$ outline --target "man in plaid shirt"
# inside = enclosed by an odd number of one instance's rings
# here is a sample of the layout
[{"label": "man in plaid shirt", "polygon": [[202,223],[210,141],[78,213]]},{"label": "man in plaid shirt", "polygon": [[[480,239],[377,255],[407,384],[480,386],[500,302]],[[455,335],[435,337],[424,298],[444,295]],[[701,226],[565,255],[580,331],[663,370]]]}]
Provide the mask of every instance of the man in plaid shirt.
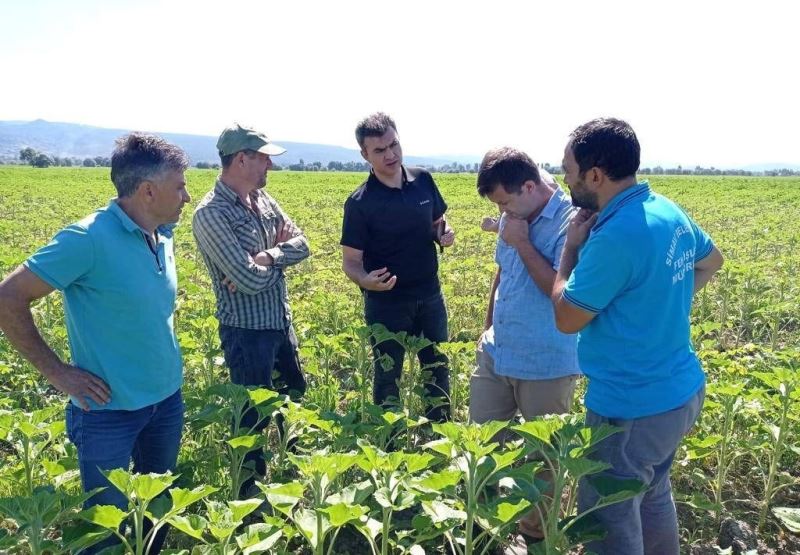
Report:
[{"label": "man in plaid shirt", "polygon": [[[273,387],[272,372],[278,370],[282,382],[277,389],[280,393],[287,393],[297,400],[307,388],[297,353],[297,339],[293,328],[284,272],[287,267],[299,263],[310,255],[307,239],[271,196],[264,192],[272,156],[283,154],[286,150],[271,142],[263,133],[236,124],[222,132],[217,143],[223,169],[213,188],[198,205],[193,216],[193,234],[211,277],[216,298],[220,337],[225,360],[234,384]],[[247,453],[246,462],[259,475],[263,476],[266,470],[263,450]],[[254,408],[245,413],[242,426],[252,427],[259,418]],[[242,485],[239,495],[248,497],[255,483],[253,476]]]}]

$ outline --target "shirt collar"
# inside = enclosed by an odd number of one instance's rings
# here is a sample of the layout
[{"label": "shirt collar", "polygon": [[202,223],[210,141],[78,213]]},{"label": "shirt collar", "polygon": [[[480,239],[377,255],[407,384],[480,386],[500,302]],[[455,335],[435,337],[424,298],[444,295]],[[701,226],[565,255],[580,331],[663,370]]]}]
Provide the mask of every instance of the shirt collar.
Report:
[{"label": "shirt collar", "polygon": [[623,190],[616,194],[600,212],[595,227],[599,226],[606,221],[619,209],[623,206],[638,199],[648,197],[651,191],[648,181],[644,180],[635,185]]},{"label": "shirt collar", "polygon": [[232,203],[235,203],[240,200],[238,194],[229,187],[218,177],[214,187],[215,195],[221,196],[226,200]]},{"label": "shirt collar", "polygon": [[[376,187],[380,187],[388,189],[395,189],[384,184],[379,180],[375,174],[373,169],[370,169],[369,178],[368,176],[367,184]],[[401,189],[406,185],[413,182],[416,178],[416,177],[412,172],[408,172],[405,165],[401,165],[402,177],[402,185]]]},{"label": "shirt collar", "polygon": [[[119,219],[124,229],[129,232],[139,232],[148,233],[143,229],[127,215],[117,202],[118,198],[113,198],[109,203],[107,210]],[[166,237],[172,237],[176,224],[172,223],[167,224],[163,224],[157,227],[158,233]]]},{"label": "shirt collar", "polygon": [[548,201],[540,213],[531,224],[534,224],[541,219],[553,219],[557,212],[561,204],[565,194],[560,187],[556,187],[556,188]]}]

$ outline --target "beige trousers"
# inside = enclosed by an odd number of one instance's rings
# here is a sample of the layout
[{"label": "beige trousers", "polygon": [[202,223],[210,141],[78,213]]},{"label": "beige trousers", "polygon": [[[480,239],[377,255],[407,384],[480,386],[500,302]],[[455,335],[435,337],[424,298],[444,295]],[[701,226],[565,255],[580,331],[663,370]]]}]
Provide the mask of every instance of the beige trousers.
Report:
[{"label": "beige trousers", "polygon": [[[495,374],[493,359],[479,347],[476,356],[477,365],[470,381],[470,403],[469,408],[470,420],[479,423],[495,420],[500,421],[510,421],[519,413],[527,420],[531,420],[538,416],[567,413],[571,410],[578,375],[572,375],[554,379],[530,380],[511,378]],[[543,537],[542,527],[537,510],[533,509],[520,520],[519,527],[521,533],[534,537]],[[540,480],[553,481],[550,471],[542,471],[536,475]],[[502,440],[507,439],[507,435],[497,439]]]}]

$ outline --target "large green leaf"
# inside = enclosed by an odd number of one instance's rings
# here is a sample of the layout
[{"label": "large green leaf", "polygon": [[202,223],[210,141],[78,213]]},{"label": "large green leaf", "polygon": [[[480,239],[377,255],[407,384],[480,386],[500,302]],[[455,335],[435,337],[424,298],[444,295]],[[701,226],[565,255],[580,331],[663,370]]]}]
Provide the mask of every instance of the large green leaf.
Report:
[{"label": "large green leaf", "polygon": [[260,523],[248,526],[245,533],[236,537],[236,543],[242,551],[243,555],[252,555],[269,552],[282,537],[282,529]]},{"label": "large green leaf", "polygon": [[787,529],[794,533],[800,533],[800,508],[781,507],[777,507],[772,509],[773,514],[780,520]]},{"label": "large green leaf", "polygon": [[462,477],[462,473],[457,470],[442,470],[442,471],[431,473],[424,477],[413,481],[414,485],[421,490],[431,492],[440,492],[454,486],[459,483]]},{"label": "large green leaf", "polygon": [[276,403],[280,401],[281,395],[276,391],[265,388],[260,388],[248,390],[250,402],[254,405],[260,405],[271,402]]},{"label": "large green leaf", "polygon": [[294,481],[283,484],[279,484],[265,485],[257,482],[258,485],[265,494],[267,499],[272,506],[284,514],[290,515],[293,507],[303,498],[304,491],[304,487],[300,482]]},{"label": "large green leaf", "polygon": [[255,434],[239,436],[227,440],[227,443],[238,452],[243,453],[251,451],[264,445],[266,441],[264,436]]},{"label": "large green leaf", "polygon": [[584,443],[584,452],[587,453],[591,452],[601,441],[621,431],[623,429],[609,424],[602,424],[598,426],[586,427],[581,428],[579,433]]},{"label": "large green leaf", "polygon": [[[310,509],[299,509],[294,516],[294,521],[300,531],[315,550],[320,540],[317,533],[317,513]],[[325,535],[330,527],[330,523],[328,520],[327,515],[321,514],[322,524],[322,534]]]},{"label": "large green leaf", "polygon": [[103,473],[112,485],[128,497],[133,493],[132,474],[120,468],[117,468]]},{"label": "large green leaf", "polygon": [[434,524],[451,520],[464,521],[466,520],[467,516],[466,512],[442,501],[436,500],[426,501],[422,503],[424,511],[432,520]]},{"label": "large green leaf", "polygon": [[206,519],[199,515],[191,514],[193,515],[178,515],[167,518],[167,521],[170,525],[182,532],[194,538],[203,541],[203,533],[209,523]]},{"label": "large green leaf", "polygon": [[424,445],[425,448],[430,449],[440,454],[449,459],[455,456],[454,445],[452,441],[446,438],[443,438],[429,442]]},{"label": "large green leaf", "polygon": [[345,503],[337,503],[337,504],[324,508],[318,510],[328,515],[331,526],[336,527],[340,527],[352,521],[359,519],[367,513],[367,508],[360,505],[351,506]]},{"label": "large green leaf", "polygon": [[587,475],[595,474],[611,467],[611,465],[605,462],[592,460],[584,457],[579,458],[565,458],[561,460],[561,464],[566,468],[573,478],[577,479]]},{"label": "large green leaf", "polygon": [[100,528],[94,523],[77,521],[63,528],[62,533],[62,543],[68,553],[77,553],[97,543],[110,536],[112,533],[111,529]]},{"label": "large green leaf", "polygon": [[479,507],[478,514],[481,518],[488,520],[493,526],[498,526],[510,523],[515,522],[526,512],[532,507],[532,503],[528,499],[519,499],[499,500],[489,505]]},{"label": "large green leaf", "polygon": [[240,522],[248,515],[257,509],[261,506],[262,501],[258,499],[249,499],[247,500],[240,500],[230,501],[227,503],[231,511],[232,518],[234,522]]},{"label": "large green leaf", "polygon": [[216,492],[218,488],[207,485],[201,485],[191,490],[180,488],[174,488],[169,491],[172,502],[171,512],[177,513],[197,501],[206,497],[212,493]]},{"label": "large green leaf", "polygon": [[648,489],[647,485],[640,481],[635,479],[618,479],[606,476],[595,476],[586,478],[596,490],[600,496],[597,504],[608,505],[620,502],[634,497],[644,492]]},{"label": "large green leaf", "polygon": [[118,507],[109,505],[95,505],[80,512],[78,515],[82,519],[110,530],[117,530],[129,513],[122,511]]},{"label": "large green leaf", "polygon": [[359,505],[368,499],[374,490],[374,486],[370,480],[363,481],[351,484],[343,489],[327,497],[325,501],[329,504],[344,503],[351,505]]},{"label": "large green leaf", "polygon": [[133,492],[137,499],[144,501],[150,501],[165,491],[178,477],[169,473],[161,474],[149,473],[151,474],[132,474],[132,486]]},{"label": "large green leaf", "polygon": [[536,446],[542,445],[552,447],[552,436],[559,430],[562,425],[561,420],[550,418],[552,419],[540,419],[529,421],[519,425],[512,426],[511,429],[515,431],[531,442]]},{"label": "large green leaf", "polygon": [[437,457],[429,453],[409,453],[404,455],[407,471],[412,474],[427,469],[438,461]]}]

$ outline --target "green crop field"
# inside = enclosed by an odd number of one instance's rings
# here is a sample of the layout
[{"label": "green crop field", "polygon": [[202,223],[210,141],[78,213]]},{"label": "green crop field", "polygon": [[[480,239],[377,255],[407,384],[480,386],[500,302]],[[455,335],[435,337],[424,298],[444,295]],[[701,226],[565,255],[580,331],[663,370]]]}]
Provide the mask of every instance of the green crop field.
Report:
[{"label": "green crop field", "polygon": [[[75,449],[67,440],[63,422],[64,399],[0,337],[0,553],[70,553],[115,528],[126,517],[136,529],[145,513],[172,527],[167,546],[176,553],[493,553],[507,536],[519,513],[540,502],[538,491],[526,479],[540,463],[525,457],[536,448],[557,469],[567,518],[575,508],[571,487],[582,473],[592,472],[584,454],[599,437],[581,429],[582,402],[569,417],[482,427],[467,425],[468,384],[494,269],[494,236],[479,229],[481,218],[497,209],[476,195],[474,175],[438,175],[436,179],[447,202],[457,244],[441,256],[441,278],[448,307],[451,341],[444,347],[451,360],[455,423],[430,428],[421,417],[421,408],[410,394],[403,413],[384,413],[371,405],[371,359],[359,292],[343,275],[338,244],[344,198],[364,179],[364,174],[271,172],[268,190],[308,236],[313,256],[287,271],[291,302],[309,389],[300,406],[266,392],[230,387],[218,343],[213,293],[190,231],[192,208],[212,186],[216,173],[210,170],[187,171],[191,199],[176,233],[179,283],[176,328],[184,354],[187,419],[177,476],[135,476],[120,472],[111,477],[131,501],[131,513],[107,509],[81,513]],[[677,454],[673,472],[684,553],[714,553],[722,520],[731,517],[748,524],[773,553],[800,553],[800,527],[800,278],[800,178],[762,178],[653,176],[650,181],[655,190],[677,201],[710,234],[727,259],[722,272],[695,298],[691,335],[708,376],[707,400],[700,420]],[[63,226],[104,205],[115,195],[106,169],[0,167],[0,275],[6,275]],[[241,467],[243,454],[263,444],[272,455],[261,495],[250,501],[236,501],[233,493],[248,470]],[[37,303],[34,313],[47,342],[62,356],[69,355],[59,294]],[[229,429],[249,398],[265,416],[280,411],[286,416],[287,433],[281,438],[272,424],[262,436]],[[566,553],[591,532],[552,511],[550,534],[540,553]],[[423,370],[407,362],[402,395],[416,391]],[[500,446],[490,441],[500,425],[517,428],[520,440]],[[145,539],[129,534],[125,550],[144,554]],[[416,338],[400,338],[413,351],[421,346]],[[296,454],[286,449],[291,438],[298,440]],[[390,442],[402,449],[384,454]],[[169,496],[157,497],[171,483]],[[270,508],[257,510],[265,498]]]}]

